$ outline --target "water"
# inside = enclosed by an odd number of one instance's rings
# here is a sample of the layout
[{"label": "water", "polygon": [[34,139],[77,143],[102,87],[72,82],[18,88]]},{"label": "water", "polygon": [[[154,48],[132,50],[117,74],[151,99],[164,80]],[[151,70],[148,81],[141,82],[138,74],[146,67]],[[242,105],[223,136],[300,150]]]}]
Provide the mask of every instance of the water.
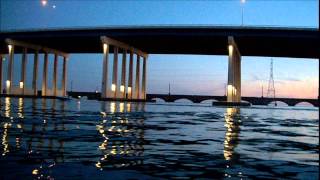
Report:
[{"label": "water", "polygon": [[186,179],[191,178],[214,179],[250,179],[259,178],[272,179],[276,178],[301,179],[319,179],[319,117],[317,108],[277,107],[254,107],[237,109],[212,107],[208,104],[190,104],[122,103],[81,100],[62,101],[56,100],[37,100],[17,98],[1,98],[0,134],[1,138],[0,179],[128,179],[132,178],[141,179]]}]

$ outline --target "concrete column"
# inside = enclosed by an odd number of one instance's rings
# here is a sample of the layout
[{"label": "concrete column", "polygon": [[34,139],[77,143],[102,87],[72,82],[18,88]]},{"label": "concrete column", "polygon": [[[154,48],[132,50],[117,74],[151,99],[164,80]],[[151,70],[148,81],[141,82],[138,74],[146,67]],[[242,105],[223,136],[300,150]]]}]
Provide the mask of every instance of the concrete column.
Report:
[{"label": "concrete column", "polygon": [[233,38],[234,37],[229,37],[228,39],[229,47],[228,45],[229,57],[228,74],[228,78],[227,97],[227,102],[241,102],[241,56],[239,51]]},{"label": "concrete column", "polygon": [[237,102],[241,102],[241,76],[240,72],[241,68],[241,57],[239,53],[237,52],[239,51],[235,51],[233,56],[234,68],[233,66],[234,70],[234,82],[235,92],[236,92],[234,96],[234,101]]},{"label": "concrete column", "polygon": [[233,90],[232,88],[233,93],[232,98],[232,102],[236,102],[236,92],[237,94],[236,89],[237,89],[236,86],[236,64],[237,62],[235,57],[234,59],[235,55],[235,50],[233,45],[233,52],[231,57],[232,65],[232,73],[233,79],[232,84]]},{"label": "concrete column", "polygon": [[235,89],[234,98],[234,102],[239,102],[238,97],[239,93],[238,90],[239,92],[238,83],[239,79],[238,74],[238,64],[239,66],[238,59],[236,51],[233,57],[234,65],[234,85]]},{"label": "concrete column", "polygon": [[136,76],[135,87],[136,99],[140,99],[140,57],[137,53],[137,57],[136,70]]},{"label": "concrete column", "polygon": [[127,68],[126,63],[126,58],[127,54],[126,50],[123,50],[122,66],[121,80],[121,84],[120,88],[121,96],[122,98],[126,98],[126,66]]},{"label": "concrete column", "polygon": [[34,96],[37,96],[37,84],[38,68],[38,51],[36,51],[34,55],[34,59],[33,72],[33,79],[32,83],[33,93]]},{"label": "concrete column", "polygon": [[146,97],[146,64],[147,58],[145,57],[143,57],[143,65],[142,80],[142,99],[144,99],[145,101]]},{"label": "concrete column", "polygon": [[118,78],[117,80],[118,72],[118,47],[114,47],[114,54],[113,69],[113,74],[112,85],[111,89],[113,93],[113,98],[117,98],[118,84]]},{"label": "concrete column", "polygon": [[4,57],[1,53],[0,56],[0,94],[4,93],[3,92],[2,86],[3,88],[2,84],[3,80],[2,82],[3,78],[3,67],[2,69],[3,59]]},{"label": "concrete column", "polygon": [[8,65],[7,78],[6,84],[7,94],[11,94],[11,90],[12,88],[11,89],[13,82],[12,82],[13,80],[13,70],[14,66],[13,68],[14,62],[14,45],[8,45],[9,51]]},{"label": "concrete column", "polygon": [[21,92],[22,95],[25,95],[25,85],[26,73],[27,57],[27,48],[23,48],[22,60],[21,64],[22,62],[21,67],[22,67],[21,70],[21,77],[19,85]]},{"label": "concrete column", "polygon": [[67,81],[67,58],[65,57],[63,57],[63,66],[62,81],[62,96],[67,96],[66,89],[67,85],[66,87],[67,83],[66,85]]},{"label": "concrete column", "polygon": [[108,90],[107,88],[108,76],[108,65],[109,49],[109,45],[105,43],[103,45],[103,70],[102,77],[101,94],[101,98],[107,98],[107,94]]},{"label": "concrete column", "polygon": [[233,61],[232,57],[233,51],[233,47],[234,46],[230,45],[228,47],[228,54],[229,52],[228,61],[228,78],[227,95],[227,102],[232,102],[233,100],[233,77],[234,79],[233,70]]},{"label": "concrete column", "polygon": [[130,58],[129,67],[129,71],[128,86],[128,91],[127,89],[128,95],[128,99],[132,99],[133,85],[133,60],[134,56],[133,51],[130,51]]},{"label": "concrete column", "polygon": [[238,67],[238,101],[241,102],[241,56],[239,53],[239,55],[238,64],[239,62]]},{"label": "concrete column", "polygon": [[57,82],[58,76],[57,77],[58,73],[58,54],[55,54],[54,59],[54,64],[53,79],[53,89],[52,87],[53,91],[53,96],[57,96],[57,88],[58,90],[57,86]]},{"label": "concrete column", "polygon": [[47,96],[47,84],[48,68],[48,54],[49,53],[45,52],[44,57],[43,73],[42,86],[42,96]]}]

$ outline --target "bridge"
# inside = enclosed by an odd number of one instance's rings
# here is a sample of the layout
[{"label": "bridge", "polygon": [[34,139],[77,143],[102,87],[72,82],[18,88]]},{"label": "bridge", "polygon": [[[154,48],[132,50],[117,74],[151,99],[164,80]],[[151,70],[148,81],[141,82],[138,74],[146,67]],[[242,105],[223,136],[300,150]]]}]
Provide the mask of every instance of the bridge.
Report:
[{"label": "bridge", "polygon": [[[101,53],[103,60],[102,66],[101,99],[108,100],[146,100],[147,59],[150,54],[183,54],[228,55],[228,81],[226,101],[232,103],[241,103],[241,56],[262,56],[308,58],[320,59],[320,33],[318,29],[312,28],[249,27],[211,26],[123,26],[121,27],[108,27],[98,28],[33,30],[16,32],[0,32],[0,57],[8,57],[7,76],[5,83],[5,95],[32,95],[36,96],[39,89],[38,80],[38,69],[39,54],[44,54],[44,58],[41,88],[42,97],[66,96],[67,62],[71,53]],[[34,63],[31,89],[25,86],[26,77],[26,63],[28,54],[34,54]],[[21,77],[18,86],[14,84],[14,56],[18,53],[22,54]],[[62,88],[58,87],[58,61],[63,61],[62,80]],[[48,68],[53,68],[52,89],[48,87]],[[0,61],[0,77],[1,81],[0,88],[2,94],[2,61]],[[48,67],[51,55],[53,55],[53,67]],[[108,67],[113,60],[112,72],[109,72]],[[120,60],[122,65],[121,69],[117,66]],[[118,70],[121,71],[121,77],[118,77]],[[109,59],[110,54],[113,54],[113,59]],[[111,77],[112,81],[107,80]]]},{"label": "bridge", "polygon": [[[178,100],[185,99],[190,101],[194,103],[202,103],[202,102],[207,100],[220,101],[226,101],[227,96],[217,96],[195,95],[189,95],[157,94],[146,94],[146,100],[149,101],[153,101],[157,99],[161,99],[166,102],[174,102]],[[312,99],[290,98],[278,98],[256,97],[241,97],[242,101],[244,101],[248,102],[253,105],[267,105],[275,101],[279,101],[284,103],[288,105],[289,106],[294,106],[298,104],[303,102],[305,103],[309,103],[315,107],[319,107],[319,103],[318,99]],[[101,93],[95,92],[73,92],[69,91],[67,92],[68,96],[75,98],[83,97],[87,97],[89,99],[98,99],[101,97]]]},{"label": "bridge", "polygon": [[[150,100],[161,99],[165,101],[166,102],[174,102],[178,100],[185,99],[192,101],[194,103],[200,103],[207,100],[222,101],[226,101],[227,97],[225,96],[212,96],[192,95],[178,95],[158,94],[147,94],[147,99]],[[241,100],[244,101],[248,102],[253,105],[267,105],[275,101],[279,101],[285,103],[289,106],[294,106],[300,103],[305,102],[309,103],[316,107],[319,107],[319,103],[318,99],[308,99],[288,98],[277,98],[257,97],[241,97]]]}]

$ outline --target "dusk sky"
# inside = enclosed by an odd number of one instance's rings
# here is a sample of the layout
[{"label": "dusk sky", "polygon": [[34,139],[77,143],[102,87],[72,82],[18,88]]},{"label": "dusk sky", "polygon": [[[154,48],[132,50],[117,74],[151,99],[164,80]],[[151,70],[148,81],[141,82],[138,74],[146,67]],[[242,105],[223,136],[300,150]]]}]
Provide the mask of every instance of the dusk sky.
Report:
[{"label": "dusk sky", "polygon": [[[144,0],[136,1],[74,0],[48,0],[47,6],[42,6],[40,0],[0,0],[1,30],[7,31],[14,30],[56,28],[124,26],[133,25],[180,25],[241,26],[241,5],[240,0],[190,1],[150,1]],[[148,59],[147,80],[147,93],[168,93],[168,84],[171,83],[171,94],[224,95],[227,81],[227,56],[172,55],[161,55],[151,54]],[[319,2],[315,0],[247,0],[243,6],[244,10],[244,26],[274,26],[319,28]],[[274,73],[276,96],[281,97],[314,98],[318,96],[319,61],[314,59],[280,58],[274,57]],[[70,89],[70,84],[73,80],[73,90],[86,91],[94,91],[97,87],[100,92],[102,69],[102,53],[90,55],[71,54],[68,64],[68,89]],[[242,60],[242,96],[261,96],[261,89],[262,83],[266,94],[270,70],[270,57],[250,57],[244,56]],[[19,64],[15,63],[18,70]],[[42,67],[40,62],[39,67]]]}]

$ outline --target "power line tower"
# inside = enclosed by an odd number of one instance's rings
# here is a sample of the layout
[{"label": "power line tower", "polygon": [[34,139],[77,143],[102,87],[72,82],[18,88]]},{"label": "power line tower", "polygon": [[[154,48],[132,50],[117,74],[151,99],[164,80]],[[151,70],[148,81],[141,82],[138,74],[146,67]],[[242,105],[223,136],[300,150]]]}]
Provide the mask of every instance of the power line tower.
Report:
[{"label": "power line tower", "polygon": [[[268,86],[267,95],[268,98],[272,98],[275,99],[275,89],[274,85],[273,70],[273,60],[271,57],[270,68],[270,74]],[[274,101],[275,102],[274,105],[277,106],[277,103]]]}]

